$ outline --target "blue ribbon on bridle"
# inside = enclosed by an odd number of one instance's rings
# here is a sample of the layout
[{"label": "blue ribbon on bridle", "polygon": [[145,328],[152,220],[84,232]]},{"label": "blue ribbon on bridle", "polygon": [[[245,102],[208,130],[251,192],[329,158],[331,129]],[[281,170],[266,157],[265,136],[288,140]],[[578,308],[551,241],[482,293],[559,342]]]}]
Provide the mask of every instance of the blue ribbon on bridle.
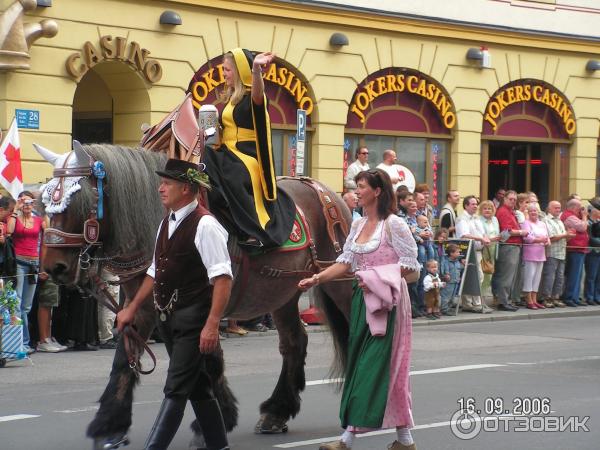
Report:
[{"label": "blue ribbon on bridle", "polygon": [[103,216],[103,180],[106,176],[106,173],[104,165],[101,161],[95,161],[92,168],[92,172],[97,181],[98,200],[97,211],[97,218],[102,220]]}]

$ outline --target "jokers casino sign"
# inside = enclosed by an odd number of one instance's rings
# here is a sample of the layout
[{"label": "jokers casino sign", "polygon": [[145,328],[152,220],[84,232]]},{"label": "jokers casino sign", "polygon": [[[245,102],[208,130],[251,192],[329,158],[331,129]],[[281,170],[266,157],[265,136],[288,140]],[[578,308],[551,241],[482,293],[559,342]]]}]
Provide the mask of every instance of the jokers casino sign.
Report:
[{"label": "jokers casino sign", "polygon": [[361,123],[365,123],[366,117],[365,112],[376,98],[389,93],[400,92],[398,93],[407,92],[420,96],[431,102],[442,118],[442,122],[447,129],[453,129],[456,123],[456,114],[451,100],[444,92],[438,84],[416,72],[402,72],[397,74],[389,74],[376,77],[366,82],[357,89],[350,107],[350,111],[358,117]]},{"label": "jokers casino sign", "polygon": [[[294,99],[299,109],[304,109],[308,117],[312,112],[314,107],[313,99],[308,95],[308,88],[304,82],[298,78],[296,74],[288,68],[280,65],[275,62],[270,65],[263,75],[263,79],[279,86],[288,92]],[[225,83],[223,71],[223,62],[194,77],[196,81],[191,85],[194,107],[199,108],[211,93],[218,87]]]},{"label": "jokers casino sign", "polygon": [[530,83],[513,85],[513,86],[501,89],[495,96],[490,99],[485,112],[484,120],[488,122],[495,132],[498,127],[498,119],[505,108],[515,103],[522,102],[537,102],[545,105],[554,111],[559,117],[566,133],[570,136],[574,134],[576,130],[576,124],[574,114],[569,102],[563,95],[552,88],[545,85],[532,82]]}]

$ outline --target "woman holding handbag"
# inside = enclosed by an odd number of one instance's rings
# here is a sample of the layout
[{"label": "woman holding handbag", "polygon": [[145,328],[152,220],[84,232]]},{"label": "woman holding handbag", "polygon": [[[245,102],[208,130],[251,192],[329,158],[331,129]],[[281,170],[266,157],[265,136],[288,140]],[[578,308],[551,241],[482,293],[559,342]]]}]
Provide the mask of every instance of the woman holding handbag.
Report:
[{"label": "woman holding handbag", "polygon": [[484,275],[482,286],[481,288],[483,297],[493,297],[491,282],[492,276],[495,270],[495,265],[498,243],[500,239],[500,232],[498,220],[495,216],[496,210],[493,202],[489,200],[485,200],[479,205],[478,212],[479,218],[482,223],[485,234],[490,241],[490,244],[484,247],[482,251],[482,268]]}]

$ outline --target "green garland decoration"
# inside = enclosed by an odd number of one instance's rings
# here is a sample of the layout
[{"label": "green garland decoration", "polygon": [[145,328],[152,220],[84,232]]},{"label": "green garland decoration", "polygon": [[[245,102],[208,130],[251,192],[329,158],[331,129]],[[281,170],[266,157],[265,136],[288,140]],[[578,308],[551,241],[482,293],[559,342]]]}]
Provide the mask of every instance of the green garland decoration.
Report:
[{"label": "green garland decoration", "polygon": [[210,190],[211,188],[209,178],[207,174],[199,171],[195,169],[189,168],[186,173],[181,176],[181,178],[190,183],[195,183],[200,185]]}]

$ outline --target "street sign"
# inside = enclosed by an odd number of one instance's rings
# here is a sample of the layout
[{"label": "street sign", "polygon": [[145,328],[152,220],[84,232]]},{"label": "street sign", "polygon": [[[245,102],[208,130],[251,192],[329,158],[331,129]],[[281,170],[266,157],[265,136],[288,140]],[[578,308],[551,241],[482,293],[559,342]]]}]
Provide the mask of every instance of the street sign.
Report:
[{"label": "street sign", "polygon": [[39,129],[40,116],[40,112],[38,110],[34,110],[16,109],[15,113],[16,115],[18,128],[23,129]]},{"label": "street sign", "polygon": [[306,128],[306,111],[298,108],[297,113],[296,153],[296,167],[295,174],[299,176],[304,175],[305,148]]},{"label": "street sign", "polygon": [[306,133],[306,111],[301,109],[297,109],[297,137],[298,141],[305,141]]}]

